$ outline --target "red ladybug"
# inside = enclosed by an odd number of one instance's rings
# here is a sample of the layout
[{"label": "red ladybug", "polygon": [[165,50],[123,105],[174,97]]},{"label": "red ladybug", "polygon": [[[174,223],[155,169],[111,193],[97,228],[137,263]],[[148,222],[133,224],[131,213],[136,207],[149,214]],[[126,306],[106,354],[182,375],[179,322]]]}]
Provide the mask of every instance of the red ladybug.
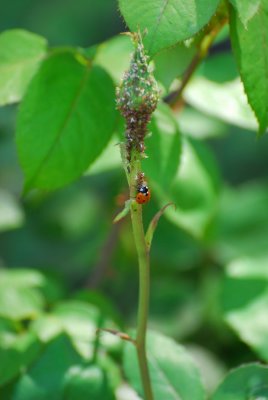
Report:
[{"label": "red ladybug", "polygon": [[144,204],[148,202],[149,202],[150,198],[151,198],[151,194],[149,189],[148,186],[144,185],[141,185],[138,189],[138,191],[136,197],[136,202],[139,204]]}]

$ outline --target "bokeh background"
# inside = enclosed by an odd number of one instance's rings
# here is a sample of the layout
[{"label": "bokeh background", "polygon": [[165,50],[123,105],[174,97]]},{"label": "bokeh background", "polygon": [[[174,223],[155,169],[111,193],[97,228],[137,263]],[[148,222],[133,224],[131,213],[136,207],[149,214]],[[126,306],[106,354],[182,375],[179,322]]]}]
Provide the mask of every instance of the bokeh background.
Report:
[{"label": "bokeh background", "polygon": [[[218,165],[222,183],[222,193],[216,221],[206,241],[198,241],[163,217],[160,222],[152,247],[152,285],[150,326],[170,335],[186,344],[204,364],[204,360],[221,374],[228,367],[259,358],[231,330],[224,321],[221,306],[223,301],[228,310],[228,301],[243,302],[249,293],[259,291],[258,286],[247,282],[234,283],[225,276],[225,266],[234,259],[246,256],[268,259],[267,241],[268,227],[268,197],[267,172],[268,136],[258,139],[255,132],[225,122],[221,119],[198,112],[192,115],[190,107],[191,134],[207,145]],[[138,282],[136,256],[130,225],[128,219],[117,225],[111,223],[120,206],[121,198],[127,189],[123,170],[117,165],[109,170],[91,173],[65,188],[49,194],[39,192],[22,199],[23,176],[16,157],[15,136],[17,105],[0,108],[0,266],[8,268],[37,268],[54,277],[61,285],[66,297],[81,288],[97,289],[114,304],[127,326],[135,322]],[[84,0],[13,0],[1,3],[0,31],[15,28],[22,28],[44,36],[48,39],[50,46],[79,46],[88,47],[104,41],[126,29],[115,0],[88,1]],[[230,44],[227,38],[213,49],[210,58],[226,54],[230,57]],[[151,205],[145,207],[145,223],[149,222],[158,207],[152,199]],[[210,73],[204,63],[200,73]]]}]

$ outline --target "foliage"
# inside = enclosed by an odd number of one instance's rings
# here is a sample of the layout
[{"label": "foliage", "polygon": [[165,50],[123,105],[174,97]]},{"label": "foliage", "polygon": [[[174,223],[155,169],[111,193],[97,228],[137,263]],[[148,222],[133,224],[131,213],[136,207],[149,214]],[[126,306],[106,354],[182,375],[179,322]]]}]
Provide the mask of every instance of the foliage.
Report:
[{"label": "foliage", "polygon": [[[115,88],[128,66],[133,48],[129,35],[116,35],[102,42],[103,33],[110,23],[93,29],[90,35],[101,43],[88,45],[88,35],[79,30],[81,20],[66,30],[67,39],[76,30],[75,39],[63,44],[53,40],[53,21],[76,21],[77,13],[64,3],[65,14],[55,6],[45,35],[40,2],[40,11],[31,6],[36,19],[34,31],[9,26],[0,35],[0,248],[0,398],[6,400],[62,400],[83,399],[128,400],[143,397],[138,365],[133,344],[126,333],[136,315],[137,291],[136,256],[128,216],[133,201],[127,198],[118,143],[122,142],[125,128],[115,104]],[[140,31],[160,92],[161,99],[153,116],[145,140],[146,156],[141,162],[152,193],[152,201],[143,207],[148,245],[151,249],[152,283],[147,354],[155,399],[210,400],[268,399],[267,366],[263,364],[268,361],[267,285],[268,273],[267,161],[268,91],[267,0],[192,0],[185,2],[178,0],[119,0],[119,8],[130,30]],[[97,2],[91,7],[109,20],[108,5]],[[78,0],[82,16],[89,6]],[[253,134],[256,130],[263,135],[257,142]],[[3,16],[10,12],[7,4],[3,6]],[[22,0],[26,10],[30,3]],[[80,34],[84,39],[77,43]]]},{"label": "foliage", "polygon": [[[198,371],[196,367],[184,348],[180,346],[168,338],[149,331],[148,340],[148,347],[147,351],[155,400],[159,400],[165,398],[176,399],[179,397],[186,398],[190,398],[194,400],[199,400],[204,399],[204,391]],[[139,371],[134,351],[132,346],[128,345],[125,349],[124,359],[126,374],[132,384],[138,393],[142,395],[142,389],[140,384]]]},{"label": "foliage", "polygon": [[197,1],[191,0],[186,3],[180,0],[172,0],[168,2],[159,0],[156,2],[150,1],[144,2],[140,0],[138,2],[123,0],[119,0],[120,9],[129,27],[134,31],[139,27],[142,31],[146,28],[147,32],[145,40],[145,44],[148,49],[149,54],[152,56],[159,51],[186,39],[191,37],[196,33],[202,29],[205,24],[207,24],[219,4],[219,0],[211,0],[213,1],[201,0]]}]

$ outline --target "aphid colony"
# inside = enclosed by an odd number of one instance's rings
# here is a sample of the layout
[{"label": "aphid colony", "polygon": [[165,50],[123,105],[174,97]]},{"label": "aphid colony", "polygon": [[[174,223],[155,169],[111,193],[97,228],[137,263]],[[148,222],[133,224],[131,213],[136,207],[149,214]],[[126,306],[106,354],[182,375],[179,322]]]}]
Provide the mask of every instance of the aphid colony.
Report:
[{"label": "aphid colony", "polygon": [[133,32],[132,37],[135,48],[131,61],[129,70],[125,72],[124,76],[117,90],[117,107],[126,120],[126,130],[125,132],[127,144],[127,156],[130,161],[132,148],[140,152],[144,152],[144,138],[147,132],[147,126],[151,118],[151,116],[157,105],[159,94],[157,84],[149,68],[148,58],[145,54],[144,48],[139,34]]},{"label": "aphid colony", "polygon": [[[144,157],[144,139],[147,133],[147,126],[151,118],[151,116],[157,105],[159,94],[157,84],[150,69],[148,61],[148,57],[145,53],[141,38],[140,33],[133,33],[131,35],[135,48],[131,61],[129,70],[125,73],[122,81],[117,89],[117,107],[126,120],[126,129],[125,133],[126,139],[126,157],[129,164],[131,164],[131,160],[135,152]],[[144,178],[144,174],[140,172],[137,178],[137,191],[136,200],[139,204],[143,204],[149,201],[151,195]]]}]

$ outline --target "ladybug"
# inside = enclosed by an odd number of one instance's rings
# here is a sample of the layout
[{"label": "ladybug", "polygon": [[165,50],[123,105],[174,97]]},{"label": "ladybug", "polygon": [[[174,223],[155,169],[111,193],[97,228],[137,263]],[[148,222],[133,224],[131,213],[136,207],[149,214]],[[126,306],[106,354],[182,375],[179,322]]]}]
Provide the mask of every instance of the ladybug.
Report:
[{"label": "ladybug", "polygon": [[136,202],[139,204],[144,204],[148,202],[149,202],[150,198],[151,198],[151,194],[149,189],[148,186],[144,185],[141,185],[138,189],[138,191],[136,197]]}]

